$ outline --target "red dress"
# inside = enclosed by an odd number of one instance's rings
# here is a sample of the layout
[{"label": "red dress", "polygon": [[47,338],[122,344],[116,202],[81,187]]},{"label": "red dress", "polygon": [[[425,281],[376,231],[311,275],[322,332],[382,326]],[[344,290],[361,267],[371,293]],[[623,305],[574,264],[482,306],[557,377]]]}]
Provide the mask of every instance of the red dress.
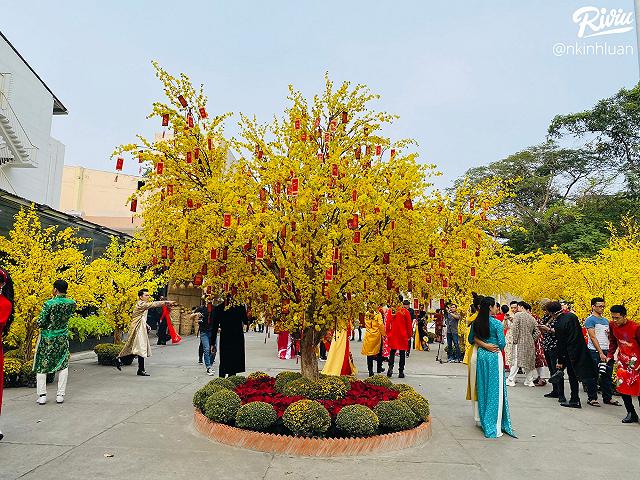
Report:
[{"label": "red dress", "polygon": [[176,332],[174,327],[171,321],[170,312],[169,308],[163,304],[162,309],[161,321],[165,317],[167,324],[167,330],[170,336],[172,343],[176,344],[181,341],[180,335]]},{"label": "red dress", "polygon": [[391,309],[387,310],[386,332],[390,349],[395,350],[408,350],[408,342],[413,332],[413,328],[411,316],[407,308],[401,307],[393,314]]},{"label": "red dress", "polygon": [[640,325],[630,320],[621,327],[616,326],[614,322],[610,320],[610,344],[608,354],[608,359],[613,359],[616,351],[618,351],[617,370],[616,374],[617,380],[617,389],[619,393],[632,396],[640,396]]},{"label": "red dress", "polygon": [[5,296],[0,294],[0,414],[2,409],[3,386],[4,376],[4,355],[2,345],[2,333],[5,325],[11,313],[12,307],[11,303]]}]

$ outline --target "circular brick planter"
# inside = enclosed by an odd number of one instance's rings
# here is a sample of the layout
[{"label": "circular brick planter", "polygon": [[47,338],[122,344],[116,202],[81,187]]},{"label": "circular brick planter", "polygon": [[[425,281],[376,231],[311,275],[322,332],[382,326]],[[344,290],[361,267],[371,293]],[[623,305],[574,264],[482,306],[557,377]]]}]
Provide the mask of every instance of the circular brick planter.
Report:
[{"label": "circular brick planter", "polygon": [[362,438],[307,438],[264,433],[241,429],[210,421],[197,408],[194,413],[194,423],[197,430],[210,439],[223,444],[265,452],[291,455],[320,457],[351,456],[364,454],[381,450],[387,451],[401,449],[424,443],[431,437],[431,418],[414,429]]}]

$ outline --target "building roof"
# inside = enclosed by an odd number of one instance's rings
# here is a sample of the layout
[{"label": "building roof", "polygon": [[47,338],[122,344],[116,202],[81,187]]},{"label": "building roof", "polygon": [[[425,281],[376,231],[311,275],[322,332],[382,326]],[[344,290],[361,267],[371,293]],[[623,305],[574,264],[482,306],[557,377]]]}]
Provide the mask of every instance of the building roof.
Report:
[{"label": "building roof", "polygon": [[133,238],[132,236],[120,231],[100,225],[77,216],[65,213],[43,204],[36,203],[2,189],[0,189],[0,200],[5,200],[20,206],[28,207],[33,203],[37,211],[42,213],[53,219],[57,218],[73,224],[102,234],[119,238],[122,240],[128,240]]},{"label": "building roof", "polygon": [[68,114],[68,110],[34,70],[16,49],[0,30],[0,36],[2,37],[29,69],[49,92],[52,96],[54,101],[53,104],[53,115],[64,115]]}]

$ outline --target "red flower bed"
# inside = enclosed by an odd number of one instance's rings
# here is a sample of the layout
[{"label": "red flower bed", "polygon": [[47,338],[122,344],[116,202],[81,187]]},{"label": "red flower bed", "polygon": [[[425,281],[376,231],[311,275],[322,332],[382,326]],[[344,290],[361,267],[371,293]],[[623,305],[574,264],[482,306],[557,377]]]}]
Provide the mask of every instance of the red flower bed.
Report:
[{"label": "red flower bed", "polygon": [[[398,392],[386,387],[371,385],[361,381],[351,382],[351,387],[344,399],[336,400],[319,400],[334,418],[344,406],[359,404],[372,408],[376,406],[380,401],[392,400],[398,398]],[[275,379],[265,377],[247,381],[243,384],[236,387],[235,391],[240,397],[243,404],[255,401],[260,401],[272,404],[280,418],[287,407],[293,403],[306,397],[299,396],[287,396],[275,391]]]}]

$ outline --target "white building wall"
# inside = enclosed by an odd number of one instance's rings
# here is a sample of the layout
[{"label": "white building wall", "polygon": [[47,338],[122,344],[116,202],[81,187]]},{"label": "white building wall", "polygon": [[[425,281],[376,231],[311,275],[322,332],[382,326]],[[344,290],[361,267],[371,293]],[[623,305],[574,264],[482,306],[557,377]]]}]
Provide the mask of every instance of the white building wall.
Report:
[{"label": "white building wall", "polygon": [[0,168],[4,171],[0,178],[0,188],[30,200],[56,208],[59,204],[61,179],[64,160],[64,145],[51,137],[51,130],[53,103],[52,95],[5,40],[0,37],[0,73],[5,78],[0,82],[3,92],[32,144],[38,148],[36,159],[38,167],[17,167],[6,164]]}]

